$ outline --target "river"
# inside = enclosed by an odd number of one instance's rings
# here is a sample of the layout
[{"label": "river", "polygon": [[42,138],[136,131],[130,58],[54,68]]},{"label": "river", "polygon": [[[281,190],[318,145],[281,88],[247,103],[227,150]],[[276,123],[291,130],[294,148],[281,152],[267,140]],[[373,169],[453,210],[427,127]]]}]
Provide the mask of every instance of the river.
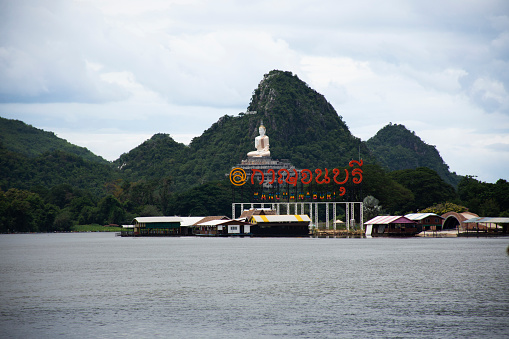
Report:
[{"label": "river", "polygon": [[509,334],[509,257],[506,251],[509,238],[407,238],[403,239],[251,238],[120,238],[111,233],[72,233],[68,234],[20,234],[0,235],[0,337],[5,338],[258,338],[284,337],[296,338],[507,338]]}]

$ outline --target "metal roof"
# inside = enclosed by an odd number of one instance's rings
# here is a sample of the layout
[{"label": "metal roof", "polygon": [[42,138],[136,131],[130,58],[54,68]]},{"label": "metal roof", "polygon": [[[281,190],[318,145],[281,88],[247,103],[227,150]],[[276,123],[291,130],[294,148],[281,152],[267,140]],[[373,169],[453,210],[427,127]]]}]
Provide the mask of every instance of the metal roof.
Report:
[{"label": "metal roof", "polygon": [[473,218],[478,217],[478,216],[479,215],[468,212],[461,212],[463,213],[458,213],[462,216],[468,220],[469,219]]},{"label": "metal roof", "polygon": [[215,219],[217,220],[210,220],[202,223],[198,223],[194,226],[216,226],[228,222],[232,220],[219,220]]},{"label": "metal roof", "polygon": [[230,218],[226,216],[222,215],[224,216],[210,216],[204,217],[201,219],[195,222],[193,225],[194,226],[213,220],[230,220]]},{"label": "metal roof", "polygon": [[173,216],[172,217],[166,216],[156,216],[152,217],[137,217],[132,221],[136,221],[139,223],[171,223],[182,222],[182,218],[181,217]]},{"label": "metal roof", "polygon": [[247,225],[250,223],[236,219],[231,219],[223,220],[225,219],[221,220],[211,220],[201,223],[195,225],[198,226],[214,226],[231,224],[232,225]]},{"label": "metal roof", "polygon": [[206,217],[200,216],[198,217],[181,217],[182,220],[181,225],[181,226],[186,227],[192,226],[200,221]]},{"label": "metal roof", "polygon": [[311,221],[308,215],[253,215],[251,219],[252,220],[257,223],[270,222],[309,222]]},{"label": "metal roof", "polygon": [[381,224],[400,223],[413,223],[415,222],[403,216],[378,216],[364,223],[365,224]]},{"label": "metal roof", "polygon": [[465,223],[509,223],[509,218],[505,217],[476,217],[463,221]]},{"label": "metal roof", "polygon": [[421,220],[430,217],[430,216],[442,218],[443,219],[442,217],[434,213],[413,213],[405,215],[405,217],[411,220]]}]

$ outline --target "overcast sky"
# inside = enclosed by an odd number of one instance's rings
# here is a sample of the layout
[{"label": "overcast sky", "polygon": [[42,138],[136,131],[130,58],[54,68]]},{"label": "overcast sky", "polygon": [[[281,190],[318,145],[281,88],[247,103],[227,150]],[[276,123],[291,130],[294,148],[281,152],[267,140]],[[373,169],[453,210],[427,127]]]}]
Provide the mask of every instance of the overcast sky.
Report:
[{"label": "overcast sky", "polygon": [[476,175],[481,181],[494,182],[500,178],[509,179],[509,0],[409,1],[329,1],[269,0],[265,1],[121,0],[76,0],[48,1],[0,0],[0,116],[23,121],[35,127],[53,132],[72,143],[85,147],[109,160],[114,160],[157,133],[168,133],[176,140],[187,144],[225,114],[235,115],[246,110],[253,91],[266,73],[274,69],[290,71],[326,97],[356,136],[366,141],[388,123],[403,124],[429,144],[435,145],[450,169],[461,175]]}]

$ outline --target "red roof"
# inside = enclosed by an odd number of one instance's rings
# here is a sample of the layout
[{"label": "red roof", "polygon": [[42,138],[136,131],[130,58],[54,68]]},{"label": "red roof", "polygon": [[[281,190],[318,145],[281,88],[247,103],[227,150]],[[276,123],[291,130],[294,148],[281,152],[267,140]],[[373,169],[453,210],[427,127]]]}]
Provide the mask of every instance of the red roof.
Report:
[{"label": "red roof", "polygon": [[378,216],[364,223],[367,224],[382,224],[401,223],[410,223],[415,224],[415,221],[413,221],[403,216]]}]

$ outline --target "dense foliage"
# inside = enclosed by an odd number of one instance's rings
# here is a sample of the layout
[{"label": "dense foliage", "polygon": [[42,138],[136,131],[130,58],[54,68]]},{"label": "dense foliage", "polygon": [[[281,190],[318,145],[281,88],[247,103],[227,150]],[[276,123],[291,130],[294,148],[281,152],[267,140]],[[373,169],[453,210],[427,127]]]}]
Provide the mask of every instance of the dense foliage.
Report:
[{"label": "dense foliage", "polygon": [[58,150],[67,153],[82,157],[83,159],[104,164],[108,163],[105,159],[94,154],[86,148],[77,146],[70,143],[65,140],[58,137],[52,132],[43,131],[18,120],[13,120],[0,117],[0,141],[8,151],[18,153],[30,157],[35,157],[46,153],[50,153]]},{"label": "dense foliage", "polygon": [[502,216],[509,217],[509,184],[506,180],[500,179],[494,184],[482,182],[471,176],[465,176],[460,182],[458,186],[458,191],[459,197],[469,209],[471,211],[482,216],[490,217],[497,216]]},{"label": "dense foliage", "polygon": [[418,167],[420,168],[395,171],[391,172],[390,175],[394,180],[402,185],[413,193],[413,199],[409,199],[403,207],[402,211],[418,211],[435,204],[451,200],[456,197],[456,193],[453,187],[447,183],[434,171],[428,168],[422,167]]},{"label": "dense foliage", "polygon": [[391,214],[404,214],[408,202],[414,200],[414,195],[411,190],[410,190],[394,180],[383,168],[378,165],[364,165],[363,168],[364,173],[362,186],[364,196],[372,196],[377,199],[382,207],[384,213]]},{"label": "dense foliage", "polygon": [[369,148],[381,163],[383,167],[391,171],[399,170],[412,169],[420,167],[426,167],[437,172],[442,179],[454,187],[457,187],[461,177],[449,171],[448,165],[444,162],[435,146],[429,145],[423,142],[414,132],[410,132],[405,126],[391,123],[378,131],[377,134],[368,140],[367,144]]},{"label": "dense foliage", "polygon": [[123,179],[132,182],[142,180],[151,181],[166,177],[179,178],[184,170],[189,154],[189,148],[182,144],[175,141],[167,134],[156,134],[150,139],[146,141],[128,153],[124,153],[113,163],[116,168]]},{"label": "dense foliage", "polygon": [[447,202],[443,203],[437,204],[436,205],[426,208],[420,212],[425,213],[434,213],[438,215],[442,215],[448,212],[453,212],[460,213],[468,211],[468,210],[469,209],[464,206],[458,205],[451,202]]},{"label": "dense foliage", "polygon": [[0,191],[0,232],[4,233],[11,232],[44,232],[65,230],[60,228],[58,222],[55,222],[58,211],[57,207],[44,201],[38,194],[22,190],[15,189],[11,189],[6,192]]},{"label": "dense foliage", "polygon": [[7,190],[11,188],[25,189],[29,190],[36,186],[52,187],[62,183],[66,183],[75,187],[91,191],[93,194],[100,195],[104,194],[104,183],[118,177],[118,173],[113,172],[111,165],[87,160],[80,156],[57,150],[32,157],[22,154],[9,151],[0,142],[0,189]]},{"label": "dense foliage", "polygon": [[231,185],[229,181],[213,181],[194,188],[186,192],[177,194],[174,197],[171,203],[170,208],[173,214],[185,216],[203,216],[218,215],[231,216],[232,210],[231,204],[232,190]]}]

